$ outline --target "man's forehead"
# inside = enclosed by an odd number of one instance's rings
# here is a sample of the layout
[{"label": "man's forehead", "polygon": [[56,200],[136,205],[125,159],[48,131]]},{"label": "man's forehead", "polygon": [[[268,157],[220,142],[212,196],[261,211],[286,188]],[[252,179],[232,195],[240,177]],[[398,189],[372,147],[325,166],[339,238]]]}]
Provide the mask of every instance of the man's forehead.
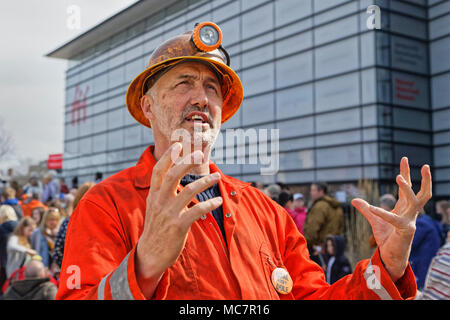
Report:
[{"label": "man's forehead", "polygon": [[220,80],[217,73],[209,63],[205,62],[187,61],[178,64],[166,73],[174,77],[178,77],[190,75],[197,76],[201,73],[205,73],[208,77],[215,80],[220,83]]}]

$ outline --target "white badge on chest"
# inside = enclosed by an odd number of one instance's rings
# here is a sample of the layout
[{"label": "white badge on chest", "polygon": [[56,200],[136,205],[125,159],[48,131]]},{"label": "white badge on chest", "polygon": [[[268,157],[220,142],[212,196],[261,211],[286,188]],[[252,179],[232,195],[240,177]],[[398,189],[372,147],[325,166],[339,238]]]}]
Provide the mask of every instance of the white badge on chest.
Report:
[{"label": "white badge on chest", "polygon": [[271,278],[272,283],[277,292],[281,294],[287,294],[291,292],[293,284],[292,278],[290,276],[287,270],[282,268],[275,268],[272,273]]}]

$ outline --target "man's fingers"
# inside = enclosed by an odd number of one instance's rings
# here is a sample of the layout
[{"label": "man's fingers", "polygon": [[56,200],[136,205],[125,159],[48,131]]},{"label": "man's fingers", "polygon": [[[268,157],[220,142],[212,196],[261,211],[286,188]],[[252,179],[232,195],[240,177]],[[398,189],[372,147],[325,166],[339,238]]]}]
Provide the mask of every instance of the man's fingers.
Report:
[{"label": "man's fingers", "polygon": [[178,184],[182,177],[183,177],[196,165],[197,165],[203,161],[203,153],[200,151],[194,151],[193,153],[186,156],[175,164],[175,165],[168,170],[165,176],[165,179],[162,184],[160,190],[162,195],[170,195],[175,191]]},{"label": "man's fingers", "polygon": [[[399,202],[400,200],[404,201],[404,206],[400,207],[402,212],[395,212],[398,214],[402,215],[406,214],[411,217],[415,217],[420,209],[419,206],[419,202],[414,192],[410,186],[405,180],[402,175],[397,175],[396,181],[399,187],[400,192],[399,193]],[[398,211],[397,207],[394,211]]]},{"label": "man's fingers", "polygon": [[410,170],[408,158],[406,157],[402,157],[400,164],[400,174],[405,180],[410,187],[412,186],[410,174]]},{"label": "man's fingers", "polygon": [[356,198],[351,201],[352,205],[361,213],[365,216],[368,221],[370,222],[370,213],[368,209],[369,209],[370,205],[366,201],[362,199]]},{"label": "man's fingers", "polygon": [[387,222],[396,226],[399,224],[399,217],[395,214],[391,212],[386,211],[380,208],[372,206],[364,200],[358,198],[351,201],[352,205],[361,213],[365,216],[367,220],[371,223],[374,215],[379,217]]},{"label": "man's fingers", "polygon": [[181,143],[176,142],[170,147],[169,147],[158,161],[153,168],[151,180],[151,189],[159,189],[164,181],[164,177],[167,172],[174,163],[178,158],[180,154],[182,147]]},{"label": "man's fingers", "polygon": [[204,156],[202,164],[204,164],[208,162],[209,161],[209,157],[211,149],[211,144],[208,144],[205,148],[203,153],[204,153],[205,156]]},{"label": "man's fingers", "polygon": [[192,207],[186,211],[184,212],[182,217],[183,221],[188,227],[197,220],[203,215],[208,213],[212,211],[222,205],[223,201],[222,197],[216,197],[205,201],[201,202]]},{"label": "man's fingers", "polygon": [[421,170],[421,174],[422,178],[421,182],[421,186],[420,190],[417,195],[417,200],[418,198],[420,208],[423,208],[427,202],[431,199],[432,195],[432,182],[431,171],[429,165],[424,165]]},{"label": "man's fingers", "polygon": [[415,194],[410,185],[404,178],[402,175],[397,175],[396,180],[397,183],[399,187],[399,192],[401,189],[403,198],[410,204],[416,200]]},{"label": "man's fingers", "polygon": [[381,208],[373,206],[370,205],[368,208],[369,212],[379,217],[385,221],[398,228],[402,228],[401,221],[401,217],[392,212],[387,211]]},{"label": "man's fingers", "polygon": [[220,174],[217,172],[210,175],[201,178],[195,181],[190,183],[184,187],[182,191],[177,195],[176,199],[176,203],[173,208],[174,212],[180,212],[184,207],[188,205],[197,194],[203,191],[216,184],[220,179]]}]

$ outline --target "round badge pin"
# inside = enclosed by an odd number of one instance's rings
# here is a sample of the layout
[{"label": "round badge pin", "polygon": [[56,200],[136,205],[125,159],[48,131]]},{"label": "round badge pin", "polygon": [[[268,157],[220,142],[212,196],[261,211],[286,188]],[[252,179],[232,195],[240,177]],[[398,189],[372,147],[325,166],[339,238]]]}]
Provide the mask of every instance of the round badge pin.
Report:
[{"label": "round badge pin", "polygon": [[281,294],[287,294],[291,292],[293,286],[293,282],[287,270],[282,268],[275,268],[272,273],[271,278],[272,283],[277,292]]}]

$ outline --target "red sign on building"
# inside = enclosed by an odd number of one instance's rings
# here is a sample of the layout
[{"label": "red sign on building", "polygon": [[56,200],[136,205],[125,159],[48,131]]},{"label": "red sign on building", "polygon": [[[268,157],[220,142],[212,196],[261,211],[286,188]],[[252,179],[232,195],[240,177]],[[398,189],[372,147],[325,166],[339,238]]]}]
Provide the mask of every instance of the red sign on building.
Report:
[{"label": "red sign on building", "polygon": [[72,108],[71,112],[72,116],[71,122],[72,126],[86,120],[86,103],[87,97],[89,90],[89,86],[87,86],[84,92],[78,87],[80,86],[76,86],[75,89],[75,97],[73,102],[71,106]]},{"label": "red sign on building", "polygon": [[50,154],[48,158],[47,165],[48,169],[53,169],[55,170],[62,169],[63,158],[63,154]]}]

